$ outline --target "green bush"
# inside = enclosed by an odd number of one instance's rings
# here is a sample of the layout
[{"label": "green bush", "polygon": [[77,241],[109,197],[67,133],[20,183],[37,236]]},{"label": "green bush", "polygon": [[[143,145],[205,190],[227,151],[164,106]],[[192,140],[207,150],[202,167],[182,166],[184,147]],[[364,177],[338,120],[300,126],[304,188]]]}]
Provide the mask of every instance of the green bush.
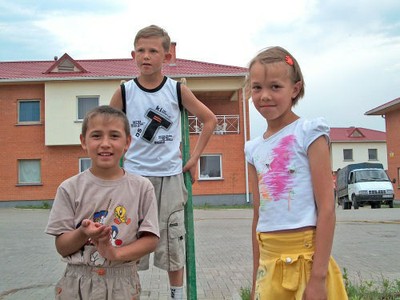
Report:
[{"label": "green bush", "polygon": [[250,300],[251,293],[250,288],[241,288],[240,291],[240,295],[242,300]]},{"label": "green bush", "polygon": [[354,283],[350,281],[348,275],[347,270],[348,269],[344,268],[343,277],[347,293],[350,300],[400,300],[400,280],[398,279],[391,281],[386,278],[382,277],[379,281],[367,280],[362,280],[360,273],[358,283]]}]

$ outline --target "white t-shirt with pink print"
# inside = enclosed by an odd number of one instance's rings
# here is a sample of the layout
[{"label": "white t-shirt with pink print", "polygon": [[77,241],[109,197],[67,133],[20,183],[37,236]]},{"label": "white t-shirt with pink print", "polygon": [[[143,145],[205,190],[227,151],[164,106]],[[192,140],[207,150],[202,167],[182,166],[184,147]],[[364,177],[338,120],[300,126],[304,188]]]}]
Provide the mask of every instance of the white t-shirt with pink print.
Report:
[{"label": "white t-shirt with pink print", "polygon": [[267,232],[292,229],[316,225],[316,207],[313,192],[310,169],[307,153],[309,146],[319,137],[324,135],[329,143],[329,129],[324,118],[318,118],[310,120],[300,118],[285,127],[275,134],[266,139],[261,136],[245,143],[245,153],[247,161],[254,166],[257,172],[260,198],[259,218],[257,226],[257,232]]}]

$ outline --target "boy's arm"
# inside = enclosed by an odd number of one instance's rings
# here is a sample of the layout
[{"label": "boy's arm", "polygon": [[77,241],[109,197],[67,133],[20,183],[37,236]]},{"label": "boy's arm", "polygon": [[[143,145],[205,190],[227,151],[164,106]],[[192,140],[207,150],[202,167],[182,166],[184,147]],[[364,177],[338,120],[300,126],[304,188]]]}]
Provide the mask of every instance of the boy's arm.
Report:
[{"label": "boy's arm", "polygon": [[183,172],[190,171],[193,180],[195,177],[195,173],[197,165],[197,162],[201,155],[215,129],[217,123],[217,119],[213,112],[199,100],[195,96],[189,88],[185,85],[181,85],[182,104],[188,111],[196,117],[203,123],[203,127],[198,140],[195,147],[191,153],[190,158],[187,162],[183,169]]},{"label": "boy's arm", "polygon": [[256,170],[253,165],[249,164],[249,178],[252,183],[253,207],[252,235],[253,260],[253,277],[252,292],[251,290],[252,295],[251,299],[254,299],[254,295],[257,272],[259,264],[259,246],[256,234],[256,230],[259,217],[259,201],[260,203],[259,195],[258,180]]},{"label": "boy's arm", "polygon": [[123,106],[122,99],[122,95],[121,88],[120,85],[114,93],[112,97],[110,102],[110,106],[111,106],[118,109],[122,110]]},{"label": "boy's arm", "polygon": [[61,256],[65,257],[74,253],[81,249],[85,245],[89,239],[100,239],[105,237],[109,237],[111,232],[111,228],[107,228],[107,226],[85,219],[82,223],[80,227],[76,229],[62,234],[56,237],[55,243],[57,251]]},{"label": "boy's arm", "polygon": [[310,278],[306,288],[304,296],[311,295],[317,295],[326,296],[326,281],[328,266],[330,258],[334,235],[335,224],[336,220],[334,198],[332,187],[332,177],[331,172],[329,148],[326,137],[322,136],[314,141],[309,147],[308,151],[313,189],[317,208],[317,217],[316,232],[315,251],[313,259],[313,265]]},{"label": "boy's arm", "polygon": [[139,259],[145,255],[150,253],[154,251],[158,243],[159,238],[155,234],[148,232],[143,232],[139,239],[125,246],[119,247],[115,247],[111,245],[110,237],[101,238],[95,241],[94,242],[100,255],[105,258],[111,261],[135,261]]}]

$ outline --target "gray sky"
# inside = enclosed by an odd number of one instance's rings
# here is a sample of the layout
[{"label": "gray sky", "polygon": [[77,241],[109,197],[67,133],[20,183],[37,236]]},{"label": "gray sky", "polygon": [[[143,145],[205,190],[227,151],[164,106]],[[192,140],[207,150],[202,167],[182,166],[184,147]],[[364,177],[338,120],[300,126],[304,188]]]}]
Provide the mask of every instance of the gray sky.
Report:
[{"label": "gray sky", "polygon": [[[76,59],[111,58],[129,58],[134,37],[137,31],[147,25],[154,24],[164,27],[177,44],[177,58],[245,67],[253,56],[264,47],[279,45],[290,51],[299,62],[305,78],[306,94],[294,110],[301,116],[308,118],[324,116],[331,127],[343,127],[354,126],[385,131],[384,119],[379,116],[364,116],[365,112],[400,96],[400,1],[396,0],[299,0],[263,1],[253,0],[241,2],[212,1],[208,0],[189,2],[173,0],[168,1],[154,0],[150,2],[140,2],[129,0],[110,0],[62,1],[26,0],[10,1],[0,0],[0,61],[36,60],[50,60],[65,53]],[[251,110],[251,136],[262,134],[266,126],[264,120]]]}]

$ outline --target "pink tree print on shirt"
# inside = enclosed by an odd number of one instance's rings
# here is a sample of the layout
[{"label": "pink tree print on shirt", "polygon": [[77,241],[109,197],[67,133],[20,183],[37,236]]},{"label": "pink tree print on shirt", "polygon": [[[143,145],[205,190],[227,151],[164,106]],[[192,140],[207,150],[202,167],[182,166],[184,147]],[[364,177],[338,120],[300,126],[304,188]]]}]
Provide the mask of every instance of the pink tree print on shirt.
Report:
[{"label": "pink tree print on shirt", "polygon": [[295,135],[290,135],[281,139],[277,147],[272,150],[272,155],[273,159],[268,166],[268,170],[263,176],[263,181],[268,188],[269,194],[273,201],[278,201],[284,199],[288,199],[288,206],[290,210],[290,194],[292,190],[293,177],[292,170],[289,168],[292,156],[293,156],[292,147],[295,141]]}]

